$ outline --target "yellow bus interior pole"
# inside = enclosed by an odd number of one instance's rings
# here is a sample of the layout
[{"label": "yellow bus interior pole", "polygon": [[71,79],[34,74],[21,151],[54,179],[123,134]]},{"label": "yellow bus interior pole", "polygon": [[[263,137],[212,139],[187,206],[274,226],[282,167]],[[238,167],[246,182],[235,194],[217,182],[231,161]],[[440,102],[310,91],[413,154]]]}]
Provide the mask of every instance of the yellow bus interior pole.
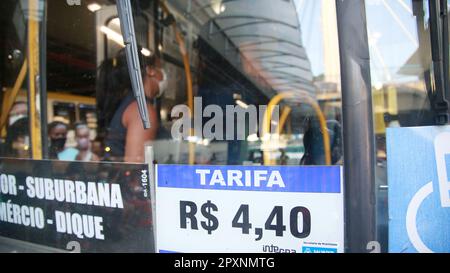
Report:
[{"label": "yellow bus interior pole", "polygon": [[[191,115],[193,114],[193,101],[192,78],[190,68],[189,58],[185,44],[181,34],[176,25],[176,21],[172,25],[175,33],[177,42],[181,53],[183,57],[183,60],[186,77],[187,87],[188,105]],[[323,137],[325,160],[326,165],[331,165],[331,158],[329,136],[324,115],[317,103],[311,99],[307,101],[314,109],[319,120]],[[263,139],[265,139],[270,129],[270,121],[274,106],[280,102],[284,98],[292,96],[291,92],[285,92],[275,96],[270,102],[264,115],[263,128]],[[195,144],[190,142],[189,143],[189,164],[193,164],[195,156]],[[264,150],[264,164],[269,164],[269,153]],[[161,6],[166,13],[170,14],[169,10],[164,1],[160,1]],[[193,130],[191,125],[190,135],[193,136]]]},{"label": "yellow bus interior pole", "polygon": [[[319,105],[312,98],[305,96],[306,103],[311,105],[317,116],[319,120],[321,131],[323,138],[325,161],[325,165],[331,165],[331,157],[329,135],[325,117]],[[295,96],[295,92],[284,92],[278,94],[271,99],[266,110],[264,114],[263,121],[263,142],[267,142],[270,137],[269,133],[270,129],[270,122],[273,110],[275,105],[279,104],[280,101],[287,98],[291,98]],[[270,152],[266,149],[263,154],[264,165],[269,165],[273,162],[270,159]]]},{"label": "yellow bus interior pole", "polygon": [[[192,76],[190,66],[189,55],[187,51],[183,37],[176,24],[175,20],[172,25],[179,48],[179,50],[183,58],[183,61],[185,73],[187,89],[187,94],[188,106],[190,110],[190,119],[192,123],[192,116],[194,115],[193,98]],[[195,143],[188,141],[189,149],[189,165],[193,165],[195,161]],[[161,6],[165,13],[170,14],[170,12],[165,2],[164,1],[160,1]],[[189,135],[192,136],[194,135],[194,129],[192,124],[189,131]]]},{"label": "yellow bus interior pole", "polygon": [[326,119],[318,103],[316,102],[311,98],[308,99],[310,105],[312,106],[319,120],[321,131],[323,137],[323,141],[325,158],[325,164],[327,165],[331,165],[331,154],[330,141],[329,134],[326,122]]},{"label": "yellow bus interior pole", "polygon": [[292,134],[292,125],[291,121],[292,123],[291,115],[288,116],[287,131],[288,138],[289,140]]},{"label": "yellow bus interior pole", "polygon": [[[284,106],[286,107],[283,107],[281,115],[277,128],[277,133],[278,137],[282,137],[281,136],[284,131],[284,128],[292,109],[288,106]],[[275,160],[271,160],[270,165],[275,165]]]},{"label": "yellow bus interior pole", "polygon": [[29,94],[28,99],[30,126],[30,134],[32,157],[34,159],[42,159],[41,125],[40,114],[40,107],[37,102],[40,102],[39,81],[39,23],[38,19],[39,9],[38,5],[39,0],[28,0],[28,6],[29,13],[28,16],[28,64]]},{"label": "yellow bus interior pole", "polygon": [[277,129],[277,134],[281,135],[281,134],[284,130],[284,126],[292,109],[289,106],[285,106],[282,111],[279,123]]},{"label": "yellow bus interior pole", "polygon": [[293,97],[295,93],[289,92],[284,92],[276,95],[270,100],[267,107],[263,117],[263,132],[262,136],[263,144],[266,144],[264,148],[263,155],[263,159],[264,165],[269,165],[271,164],[270,155],[270,151],[266,150],[268,149],[267,144],[271,142],[270,125],[270,123],[273,112],[275,105],[278,105],[281,100],[286,98]]},{"label": "yellow bus interior pole", "polygon": [[6,92],[5,92],[3,100],[2,111],[0,121],[0,127],[2,131],[2,136],[4,136],[3,132],[7,133],[6,132],[5,130],[8,118],[9,113],[15,101],[17,96],[26,76],[27,68],[27,59],[25,59],[17,78],[12,89],[10,89]]}]

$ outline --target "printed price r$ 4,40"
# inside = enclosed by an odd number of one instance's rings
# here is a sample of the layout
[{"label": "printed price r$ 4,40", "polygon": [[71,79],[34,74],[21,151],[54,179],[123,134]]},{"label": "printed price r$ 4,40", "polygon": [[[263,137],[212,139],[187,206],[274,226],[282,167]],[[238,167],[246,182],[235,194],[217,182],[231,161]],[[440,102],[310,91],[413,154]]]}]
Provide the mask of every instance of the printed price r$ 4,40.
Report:
[{"label": "printed price r$ 4,40", "polygon": [[[300,206],[296,206],[290,210],[288,223],[291,234],[297,238],[304,238],[308,237],[311,231],[311,213],[306,207]],[[283,236],[287,228],[284,223],[282,206],[274,206],[265,223],[264,228],[260,227],[254,228],[255,240],[257,241],[262,239],[264,230],[268,231],[270,230],[275,231],[275,236],[279,237]],[[190,223],[190,229],[199,230],[197,217],[198,207],[196,203],[191,201],[180,201],[180,227],[183,229],[187,229]],[[207,201],[200,206],[200,212],[205,219],[199,222],[201,226],[210,236],[219,226],[219,220],[213,213],[218,212],[218,207],[208,199]],[[249,204],[241,204],[234,217],[231,224],[231,227],[241,229],[243,234],[250,234],[250,230],[252,227],[249,216]],[[299,219],[301,220],[299,224]]]}]

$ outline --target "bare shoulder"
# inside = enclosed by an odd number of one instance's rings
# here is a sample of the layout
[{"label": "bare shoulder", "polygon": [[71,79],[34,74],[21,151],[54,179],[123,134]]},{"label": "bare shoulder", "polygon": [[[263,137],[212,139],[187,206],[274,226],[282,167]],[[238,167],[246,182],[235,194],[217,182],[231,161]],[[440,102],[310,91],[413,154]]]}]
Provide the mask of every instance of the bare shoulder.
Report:
[{"label": "bare shoulder", "polygon": [[[132,123],[137,122],[141,122],[139,110],[138,105],[136,101],[134,101],[127,106],[122,117],[122,124],[126,127]],[[156,125],[157,117],[156,109],[152,105],[148,104],[147,103],[147,107],[151,123]]]}]

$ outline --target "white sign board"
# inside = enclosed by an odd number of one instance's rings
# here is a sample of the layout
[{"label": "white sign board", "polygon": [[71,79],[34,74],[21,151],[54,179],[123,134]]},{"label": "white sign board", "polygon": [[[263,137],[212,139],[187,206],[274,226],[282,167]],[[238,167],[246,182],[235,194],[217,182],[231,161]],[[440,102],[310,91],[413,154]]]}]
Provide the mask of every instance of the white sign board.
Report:
[{"label": "white sign board", "polygon": [[156,171],[156,248],[158,252],[294,252],[332,253],[343,252],[344,233],[342,175],[341,167],[337,166],[304,167],[296,166],[206,166],[158,165]]}]

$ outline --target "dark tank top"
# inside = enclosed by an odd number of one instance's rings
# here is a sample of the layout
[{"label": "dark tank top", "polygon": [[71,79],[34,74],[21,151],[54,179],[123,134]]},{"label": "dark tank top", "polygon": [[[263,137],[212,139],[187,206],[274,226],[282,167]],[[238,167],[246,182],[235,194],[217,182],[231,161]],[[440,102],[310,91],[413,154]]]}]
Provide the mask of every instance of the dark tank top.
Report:
[{"label": "dark tank top", "polygon": [[109,156],[116,157],[123,157],[125,153],[125,145],[127,130],[122,123],[122,117],[127,107],[134,101],[134,97],[132,94],[128,94],[121,102],[118,108],[112,118],[110,123],[105,142],[106,147],[110,148]]},{"label": "dark tank top", "polygon": [[[129,93],[121,102],[112,119],[111,120],[105,141],[105,145],[110,148],[110,152],[104,156],[106,156],[105,160],[122,160],[125,154],[125,147],[126,141],[127,129],[122,123],[122,117],[126,109],[131,103],[135,101],[133,94]],[[158,129],[156,137],[158,139],[169,139],[171,135],[165,128],[158,126]],[[147,101],[148,105],[151,103]]]}]

